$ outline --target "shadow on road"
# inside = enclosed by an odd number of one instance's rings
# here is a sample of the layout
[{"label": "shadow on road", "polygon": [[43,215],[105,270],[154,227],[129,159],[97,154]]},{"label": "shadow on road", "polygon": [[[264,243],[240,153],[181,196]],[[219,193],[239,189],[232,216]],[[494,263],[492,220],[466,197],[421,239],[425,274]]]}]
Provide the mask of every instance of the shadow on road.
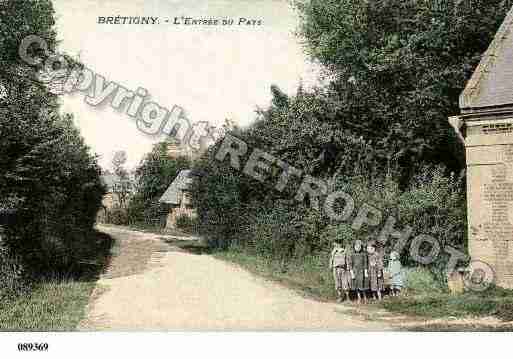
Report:
[{"label": "shadow on road", "polygon": [[201,240],[177,240],[165,238],[160,239],[165,243],[173,247],[175,247],[188,253],[197,255],[210,254],[214,251],[211,248]]}]

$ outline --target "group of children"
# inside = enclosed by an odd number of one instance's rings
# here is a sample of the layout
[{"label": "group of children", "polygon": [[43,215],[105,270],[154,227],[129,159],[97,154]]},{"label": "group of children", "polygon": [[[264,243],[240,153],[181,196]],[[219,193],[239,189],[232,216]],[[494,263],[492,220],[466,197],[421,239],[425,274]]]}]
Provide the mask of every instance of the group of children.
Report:
[{"label": "group of children", "polygon": [[331,254],[330,267],[333,271],[335,282],[335,287],[337,294],[337,301],[349,300],[351,291],[355,292],[358,302],[367,301],[367,297],[366,293],[370,290],[374,299],[382,300],[382,293],[385,289],[385,274],[388,278],[387,283],[389,285],[391,295],[395,296],[399,294],[403,286],[403,280],[401,264],[398,253],[393,251],[390,255],[387,268],[385,268],[383,255],[378,251],[375,243],[370,241],[367,245],[366,250],[363,249],[363,244],[360,240],[356,240],[353,244],[351,250],[347,250],[339,243],[334,243],[334,248]]}]

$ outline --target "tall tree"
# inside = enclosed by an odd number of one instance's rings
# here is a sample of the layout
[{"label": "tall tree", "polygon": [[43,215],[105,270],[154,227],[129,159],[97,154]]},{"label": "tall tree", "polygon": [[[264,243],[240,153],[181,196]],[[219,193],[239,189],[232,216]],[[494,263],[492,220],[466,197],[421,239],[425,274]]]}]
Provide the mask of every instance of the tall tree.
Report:
[{"label": "tall tree", "polygon": [[[401,0],[296,0],[301,19],[298,33],[308,54],[322,66],[324,78],[322,84],[312,89],[299,88],[296,94],[287,95],[276,86],[271,87],[272,99],[269,107],[259,111],[258,120],[249,127],[233,133],[247,143],[249,148],[259,148],[307,174],[326,179],[339,175],[340,181],[329,181],[333,185],[361,175],[368,179],[391,173],[401,186],[398,193],[408,188],[420,166],[428,164],[442,164],[454,171],[463,169],[463,152],[448,122],[448,117],[459,112],[458,97],[511,6],[510,1],[492,0],[459,1]],[[272,189],[282,171],[274,163],[263,184],[230,167],[228,161],[221,163],[215,160],[215,146],[195,166],[205,174],[195,184],[193,199],[200,220],[210,234],[217,232],[219,238],[239,238],[248,231],[248,221],[256,219],[266,223],[261,213],[279,203],[284,204],[288,212],[297,212],[298,204],[292,201],[298,187],[298,183],[289,183],[286,190],[279,193]],[[298,223],[307,219],[300,214]],[[250,149],[241,162],[249,158]],[[460,225],[457,234],[465,232]],[[455,212],[462,213],[457,207]]]},{"label": "tall tree", "polygon": [[112,166],[114,173],[116,176],[116,180],[113,186],[113,193],[118,197],[120,208],[126,208],[128,198],[133,188],[133,184],[131,182],[128,171],[125,167],[128,158],[127,157],[126,151],[117,151],[114,155],[112,161]]},{"label": "tall tree", "polygon": [[[41,70],[41,65],[31,66],[19,59],[18,50],[22,40],[28,35],[37,35],[47,42],[49,52],[56,52],[56,35],[54,29],[54,13],[50,0],[30,0],[26,1],[2,0],[0,4],[0,79],[4,95],[0,97],[0,200],[15,203],[20,223],[7,236],[11,249],[22,256],[36,271],[38,267],[43,271],[53,266],[53,270],[74,264],[89,247],[85,233],[92,229],[104,190],[100,180],[100,169],[95,156],[91,154],[73,123],[73,115],[61,115],[57,97],[43,84],[37,80]],[[35,54],[37,49],[30,48],[30,53]]]},{"label": "tall tree", "polygon": [[449,1],[416,0],[412,1],[394,0],[369,1],[363,0],[301,0],[296,2],[302,18],[299,33],[310,56],[324,66],[332,81],[328,88],[333,108],[334,119],[342,126],[372,142],[377,154],[385,161],[391,158],[399,161],[404,168],[411,168],[411,163],[428,162],[443,163],[455,169],[463,166],[463,156],[446,118],[459,112],[458,97],[511,6],[512,1],[496,0]]}]

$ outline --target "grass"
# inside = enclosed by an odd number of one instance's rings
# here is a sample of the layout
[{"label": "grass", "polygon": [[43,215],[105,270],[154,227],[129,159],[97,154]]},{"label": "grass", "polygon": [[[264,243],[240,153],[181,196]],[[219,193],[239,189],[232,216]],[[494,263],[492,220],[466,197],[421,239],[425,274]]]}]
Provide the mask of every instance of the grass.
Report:
[{"label": "grass", "polygon": [[73,331],[84,317],[86,313],[86,308],[99,276],[108,264],[110,260],[111,249],[114,243],[113,239],[104,233],[96,232],[96,246],[93,257],[88,259],[83,263],[81,268],[77,268],[77,274],[65,277],[57,275],[52,275],[46,278],[42,278],[33,284],[32,290],[26,295],[0,301],[0,331]]},{"label": "grass", "polygon": [[467,292],[462,294],[454,295],[446,292],[420,293],[411,292],[398,298],[389,298],[382,303],[383,307],[390,311],[415,316],[419,316],[429,318],[441,318],[454,317],[458,318],[467,317],[483,317],[494,316],[506,321],[513,321],[513,291],[496,288],[492,288],[484,292]]},{"label": "grass", "polygon": [[286,286],[296,290],[308,297],[323,301],[331,300],[335,298],[334,286],[331,272],[327,267],[328,260],[322,256],[311,256],[292,261],[285,262],[275,259],[246,253],[241,250],[231,250],[227,251],[220,251],[212,253],[216,258],[237,264],[255,274],[278,282]]},{"label": "grass", "polygon": [[[426,269],[419,268],[405,270],[406,288],[401,297],[390,297],[386,296],[384,301],[372,304],[370,307],[383,308],[392,313],[397,313],[419,318],[433,319],[442,318],[462,318],[471,317],[478,318],[494,316],[505,321],[513,321],[513,291],[497,288],[492,288],[484,292],[467,292],[463,294],[455,295],[450,294],[444,286],[440,285]],[[296,290],[306,296],[323,301],[333,300],[335,296],[334,285],[331,271],[327,267],[328,259],[327,255],[309,256],[286,262],[278,259],[254,254],[239,248],[233,247],[226,251],[213,251],[202,242],[194,241],[174,241],[172,244],[198,254],[208,253],[219,259],[236,264],[255,274],[280,283]],[[430,328],[436,330],[454,330],[449,326]],[[484,329],[489,330],[494,328],[473,327],[472,330]]]},{"label": "grass", "polygon": [[[384,301],[371,305],[377,308],[384,308],[392,313],[398,313],[414,317],[435,319],[436,318],[446,318],[485,317],[494,316],[505,321],[513,321],[513,291],[497,288],[492,288],[484,292],[469,292],[458,295],[452,295],[442,286],[436,282],[428,271],[420,268],[406,270],[406,289],[401,297],[390,297],[386,296]],[[232,250],[212,253],[216,258],[237,264],[255,274],[278,282],[297,290],[305,295],[322,301],[333,300],[335,295],[331,273],[327,267],[327,260],[322,256],[313,256],[290,262],[285,263],[278,260],[247,253],[242,250]]]},{"label": "grass", "polygon": [[54,279],[43,283],[39,283],[29,295],[15,299],[1,302],[0,305],[0,330],[7,331],[71,331],[75,329],[80,321],[84,318],[85,312],[85,308],[95,285],[95,281],[58,280]]},{"label": "grass", "polygon": [[382,306],[388,311],[413,316],[428,318],[446,318],[453,317],[457,318],[472,317],[487,317],[494,316],[506,321],[513,321],[513,291],[494,287],[482,292],[474,292],[470,291],[460,294],[452,294],[438,284],[427,270],[417,268],[407,272],[406,277],[406,290],[403,296],[395,298],[388,298],[382,302]]}]

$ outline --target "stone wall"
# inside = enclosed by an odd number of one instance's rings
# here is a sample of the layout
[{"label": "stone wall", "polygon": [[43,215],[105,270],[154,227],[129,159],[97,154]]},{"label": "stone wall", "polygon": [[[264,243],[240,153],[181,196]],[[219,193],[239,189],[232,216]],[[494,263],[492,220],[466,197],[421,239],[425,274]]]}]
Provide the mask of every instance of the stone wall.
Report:
[{"label": "stone wall", "polygon": [[495,280],[497,285],[507,288],[513,288],[513,118],[482,121],[467,121],[466,151],[467,161],[467,192],[468,214],[469,250],[472,260],[485,262],[495,271]]}]

